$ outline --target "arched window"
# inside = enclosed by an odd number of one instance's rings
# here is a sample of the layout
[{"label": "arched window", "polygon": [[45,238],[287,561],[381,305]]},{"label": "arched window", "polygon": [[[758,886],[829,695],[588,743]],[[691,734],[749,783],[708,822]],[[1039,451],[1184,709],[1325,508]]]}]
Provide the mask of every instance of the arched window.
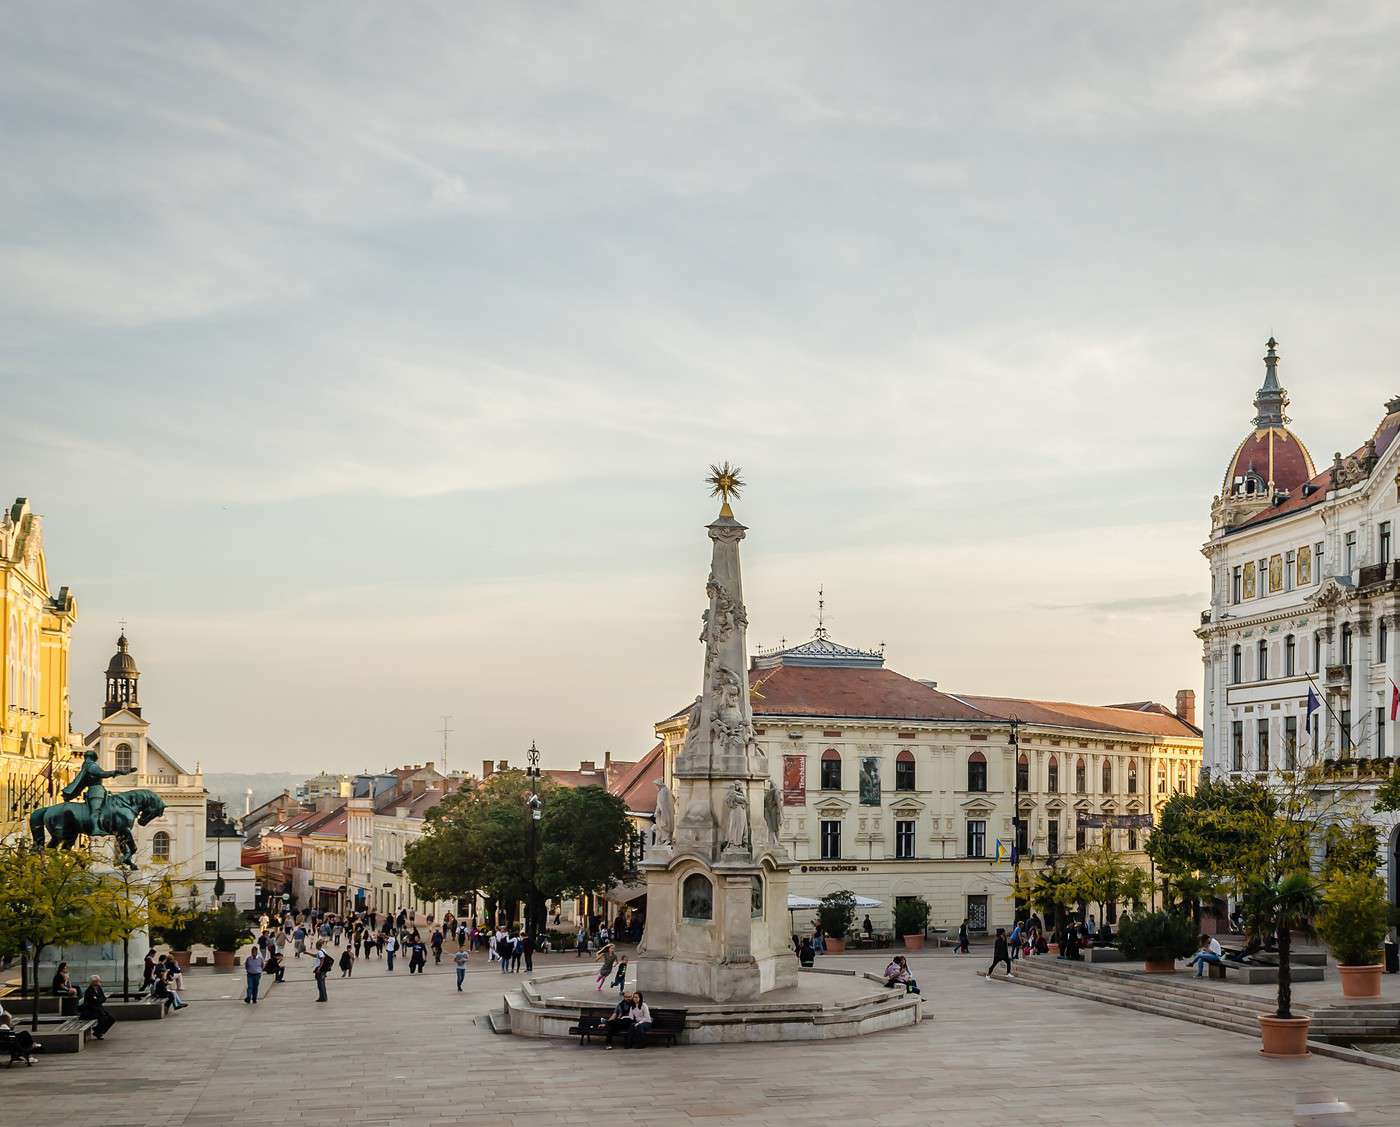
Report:
[{"label": "arched window", "polygon": [[1138,793],[1138,771],[1136,759],[1130,759],[1128,763],[1127,774],[1127,793],[1134,794]]},{"label": "arched window", "polygon": [[821,790],[840,790],[842,785],[841,776],[841,761],[839,752],[829,748],[822,753],[821,764]]},{"label": "arched window", "polygon": [[682,906],[684,918],[706,920],[713,918],[712,886],[710,882],[703,874],[694,873],[684,879],[682,890]]},{"label": "arched window", "polygon": [[1102,765],[1101,777],[1102,783],[1102,793],[1106,794],[1110,794],[1114,791],[1113,780],[1112,760],[1105,758]]},{"label": "arched window", "polygon": [[1047,789],[1049,793],[1058,793],[1059,773],[1058,758],[1053,755],[1049,757],[1048,770]]},{"label": "arched window", "polygon": [[915,773],[915,759],[913,753],[907,749],[903,749],[897,755],[895,765],[895,791],[913,792],[916,788]]},{"label": "arched window", "polygon": [[131,746],[126,743],[118,744],[115,750],[115,765],[118,769],[133,768],[133,754]]},{"label": "arched window", "polygon": [[972,792],[985,792],[987,788],[987,762],[985,757],[981,752],[975,751],[969,754],[967,772],[967,791]]},{"label": "arched window", "polygon": [[1177,784],[1176,788],[1178,792],[1186,792],[1187,788],[1187,767],[1183,764],[1178,766],[1177,779]]},{"label": "arched window", "polygon": [[1024,792],[1030,790],[1029,771],[1029,761],[1027,756],[1023,752],[1018,756],[1017,765],[1016,787],[1019,791]]},{"label": "arched window", "polygon": [[155,861],[168,861],[170,857],[171,840],[169,834],[164,831],[157,831],[152,838],[152,856]]},{"label": "arched window", "polygon": [[1085,793],[1087,789],[1087,769],[1084,757],[1078,757],[1075,768],[1075,783],[1076,793]]}]

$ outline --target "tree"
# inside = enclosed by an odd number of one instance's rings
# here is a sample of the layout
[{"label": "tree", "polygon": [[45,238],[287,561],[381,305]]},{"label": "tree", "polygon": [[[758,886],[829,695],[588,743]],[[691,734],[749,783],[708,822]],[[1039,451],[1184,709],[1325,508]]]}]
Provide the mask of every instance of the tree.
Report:
[{"label": "tree", "polygon": [[1280,810],[1277,795],[1255,780],[1236,781],[1205,779],[1194,794],[1178,792],[1164,805],[1160,821],[1145,847],[1166,882],[1185,884],[1189,879],[1195,888],[1218,886],[1227,881],[1239,883],[1263,866],[1276,838],[1271,823]]},{"label": "tree", "polygon": [[1271,934],[1277,936],[1278,950],[1277,1005],[1275,1017],[1291,1018],[1291,969],[1290,963],[1291,935],[1296,931],[1306,935],[1312,934],[1312,921],[1322,906],[1322,894],[1306,870],[1295,870],[1283,876],[1259,880],[1247,886],[1241,903],[1251,938],[1264,943]]},{"label": "tree", "polygon": [[39,998],[38,968],[42,952],[47,946],[105,942],[118,936],[112,897],[104,892],[100,879],[92,872],[89,853],[78,850],[36,849],[24,842],[0,844],[0,948],[20,951],[22,957],[31,960],[33,997],[32,1028],[38,1030]]},{"label": "tree", "polygon": [[122,999],[130,997],[129,978],[129,944],[132,936],[143,929],[156,929],[172,921],[173,899],[169,880],[164,876],[156,878],[122,867],[101,877],[100,889],[107,901],[106,912],[112,919],[114,935],[122,940],[123,953],[122,968]]},{"label": "tree", "polygon": [[570,789],[556,787],[545,803],[540,829],[541,841],[537,882],[539,891],[551,897],[579,896],[608,886],[623,879],[626,865],[625,847],[633,830],[623,800],[597,785]]},{"label": "tree", "polygon": [[[1098,905],[1100,921],[1104,919],[1104,905],[1124,899],[1124,889],[1132,879],[1131,873],[1139,871],[1113,849],[1106,840],[1092,847],[1075,854],[1068,864],[1068,875],[1077,900]],[[1134,880],[1133,888],[1139,887]]]},{"label": "tree", "polygon": [[1379,862],[1379,832],[1377,827],[1357,817],[1346,822],[1327,825],[1325,833],[1325,855],[1321,868],[1321,876],[1325,881],[1339,875],[1356,875],[1375,876]]},{"label": "tree", "polygon": [[1377,789],[1375,797],[1374,808],[1377,812],[1386,813],[1400,812],[1400,770],[1389,776]]},{"label": "tree", "polygon": [[1326,884],[1324,902],[1317,918],[1317,929],[1332,950],[1339,963],[1345,966],[1367,966],[1380,962],[1383,950],[1382,945],[1388,929],[1388,905],[1385,882],[1373,872],[1337,872]]},{"label": "tree", "polygon": [[1078,899],[1074,884],[1066,866],[1052,864],[1039,870],[1032,870],[1028,867],[1022,868],[1012,887],[1011,898],[1024,901],[1047,917],[1058,910],[1071,908]]}]

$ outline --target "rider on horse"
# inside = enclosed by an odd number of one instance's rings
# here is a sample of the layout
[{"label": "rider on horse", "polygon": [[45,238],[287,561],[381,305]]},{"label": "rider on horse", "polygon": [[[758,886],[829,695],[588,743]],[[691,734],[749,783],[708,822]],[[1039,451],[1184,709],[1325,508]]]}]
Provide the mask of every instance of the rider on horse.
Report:
[{"label": "rider on horse", "polygon": [[85,791],[85,799],[94,832],[102,828],[99,819],[107,794],[102,779],[134,773],[135,767],[119,767],[113,770],[106,770],[100,767],[96,750],[88,749],[85,753],[83,762],[76,776],[61,792],[65,801],[73,801]]}]

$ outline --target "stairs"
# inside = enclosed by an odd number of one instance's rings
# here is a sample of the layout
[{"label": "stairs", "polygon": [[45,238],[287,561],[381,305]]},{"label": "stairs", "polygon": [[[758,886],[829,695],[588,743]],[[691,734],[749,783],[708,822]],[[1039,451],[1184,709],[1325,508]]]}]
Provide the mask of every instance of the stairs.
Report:
[{"label": "stairs", "polygon": [[[1159,977],[1102,968],[1088,969],[1084,965],[1041,957],[1017,960],[1012,981],[1061,994],[1171,1018],[1254,1037],[1260,1033],[1256,1015],[1267,1010],[1267,1005],[1258,998],[1232,995],[1220,990]],[[1295,1003],[1294,1011],[1297,1016],[1310,1016],[1309,1008]]]},{"label": "stairs", "polygon": [[1356,1002],[1329,1006],[1314,1010],[1310,1038],[1335,1043],[1348,1044],[1353,1042],[1386,1041],[1400,1041],[1400,1003]]}]

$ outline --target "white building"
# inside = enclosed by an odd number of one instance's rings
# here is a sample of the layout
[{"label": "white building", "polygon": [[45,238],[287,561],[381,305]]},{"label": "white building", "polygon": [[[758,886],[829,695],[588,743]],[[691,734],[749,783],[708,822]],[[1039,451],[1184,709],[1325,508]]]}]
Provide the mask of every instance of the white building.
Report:
[{"label": "white building", "polygon": [[84,738],[84,747],[97,750],[100,765],[105,768],[134,767],[134,773],[105,781],[112,792],[142,788],[154,790],[165,803],[165,812],[146,826],[134,826],[137,866],[167,872],[178,889],[194,885],[196,903],[202,907],[213,903],[215,883],[222,874],[226,887],[224,900],[231,886],[238,906],[252,908],[253,873],[239,865],[239,844],[225,842],[210,853],[207,830],[207,794],[200,769],[189,771],[149,737],[150,722],[143,718],[139,697],[139,670],[123,633],[107,668],[105,700],[101,722]]},{"label": "white building", "polygon": [[[1212,533],[1202,552],[1210,562],[1212,599],[1197,632],[1204,646],[1204,759],[1207,770],[1224,775],[1268,778],[1272,772],[1320,762],[1335,780],[1356,788],[1363,803],[1373,796],[1372,782],[1389,773],[1396,755],[1396,725],[1390,714],[1391,689],[1400,678],[1396,652],[1400,622],[1400,571],[1396,565],[1396,536],[1400,520],[1400,396],[1389,401],[1375,430],[1348,458],[1337,453],[1332,465],[1318,473],[1304,444],[1288,425],[1288,394],[1279,384],[1277,342],[1268,340],[1265,379],[1256,396],[1254,423],[1228,463],[1220,493],[1212,502]],[[1392,899],[1400,899],[1400,831],[1394,817],[1379,817]],[[1322,703],[1308,723],[1307,702],[1310,689]]]}]

